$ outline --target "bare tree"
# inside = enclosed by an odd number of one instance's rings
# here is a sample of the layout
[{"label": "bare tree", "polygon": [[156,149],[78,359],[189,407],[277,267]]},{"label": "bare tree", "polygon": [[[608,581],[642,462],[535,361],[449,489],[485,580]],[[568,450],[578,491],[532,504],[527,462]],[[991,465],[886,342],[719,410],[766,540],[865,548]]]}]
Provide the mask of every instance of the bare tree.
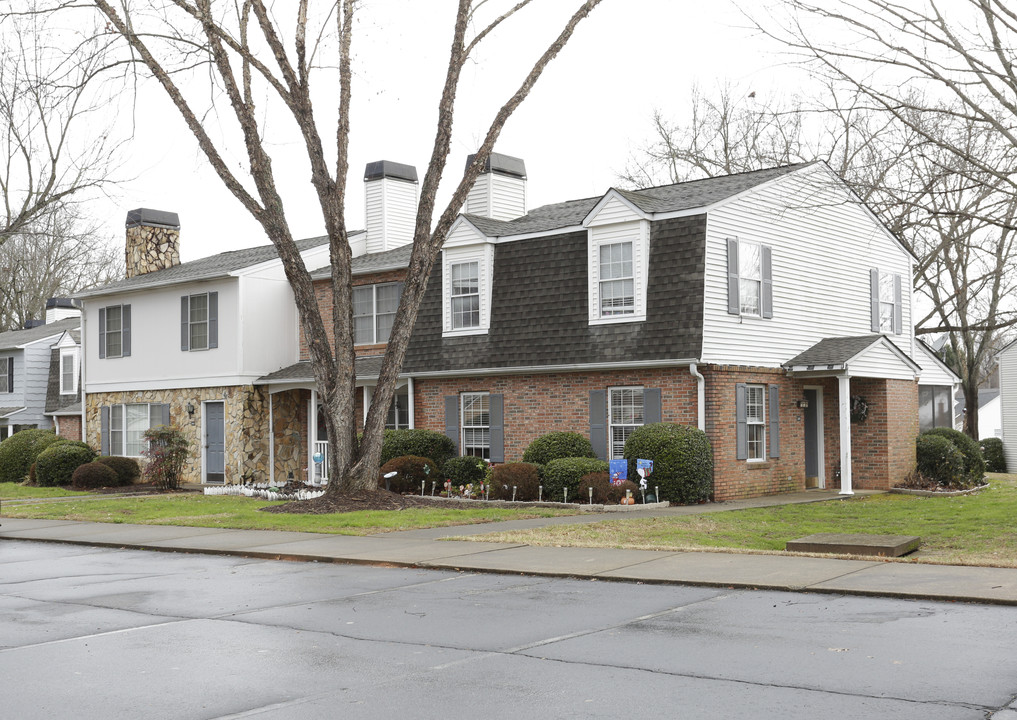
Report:
[{"label": "bare tree", "polygon": [[0,331],[22,328],[28,320],[41,319],[47,298],[63,296],[82,290],[107,284],[122,277],[122,252],[110,242],[101,240],[96,224],[87,218],[72,217],[69,206],[53,206],[10,237],[0,248],[0,276],[5,280],[0,285]]},{"label": "bare tree", "polygon": [[[125,54],[162,86],[222,183],[260,224],[278,252],[295,297],[323,410],[330,447],[328,502],[339,494],[376,490],[384,423],[424,291],[446,235],[509,117],[527,96],[541,74],[600,0],[584,0],[493,118],[473,161],[458,181],[447,205],[438,210],[435,199],[448,159],[460,74],[479,43],[532,2],[520,0],[495,11],[491,0],[459,0],[455,4],[447,69],[437,107],[437,124],[430,158],[421,183],[409,270],[361,440],[356,433],[351,253],[345,219],[351,113],[352,46],[357,1],[341,0],[318,12],[305,0],[294,3],[290,14],[261,0],[245,0],[224,6],[208,0],[169,0],[148,5],[144,11],[110,0],[91,0],[111,33],[121,39]],[[330,247],[334,354],[315,298],[312,283],[290,231],[263,119],[278,110],[299,132]],[[332,129],[321,126],[312,106],[312,78],[331,71],[327,87],[333,88],[338,121]],[[226,100],[215,109],[231,122],[222,141],[212,137],[203,124],[200,103],[206,103],[210,93]],[[240,171],[232,148],[241,148],[246,162]],[[326,153],[325,138],[332,136],[335,145]]]},{"label": "bare tree", "polygon": [[[0,203],[0,246],[58,208],[67,208],[72,217],[81,213],[73,206],[92,198],[111,183],[118,143],[111,139],[105,112],[108,99],[101,82],[93,82],[106,66],[106,51],[98,39],[83,39],[76,33],[54,35],[46,23],[46,15],[36,13],[34,4],[27,4],[22,13],[0,15]],[[65,43],[77,46],[71,56],[57,44]]]}]

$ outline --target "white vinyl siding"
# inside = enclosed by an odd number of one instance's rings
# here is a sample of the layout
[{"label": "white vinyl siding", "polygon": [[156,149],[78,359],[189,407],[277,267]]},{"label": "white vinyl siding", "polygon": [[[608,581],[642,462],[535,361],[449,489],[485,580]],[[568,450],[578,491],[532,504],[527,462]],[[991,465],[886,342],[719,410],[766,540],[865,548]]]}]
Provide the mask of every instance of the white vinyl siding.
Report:
[{"label": "white vinyl siding", "polygon": [[746,418],[748,461],[754,461],[766,460],[766,385],[747,385],[746,390]]},{"label": "white vinyl siding", "polygon": [[526,179],[495,173],[482,173],[477,179],[469,194],[463,212],[499,220],[513,220],[526,214]]},{"label": "white vinyl siding", "polygon": [[850,363],[850,372],[853,377],[866,377],[908,380],[914,380],[916,371],[888,346],[885,340],[874,345]]},{"label": "white vinyl siding", "polygon": [[1000,382],[1000,405],[1002,438],[1004,446],[1004,452],[1008,467],[1012,472],[1017,466],[1017,345],[1012,344],[998,355]]},{"label": "white vinyl siding", "polygon": [[[827,337],[871,335],[870,268],[898,274],[902,277],[902,335],[893,339],[903,352],[913,356],[911,289],[908,280],[912,275],[910,255],[893,240],[864,207],[857,203],[823,166],[813,166],[747,193],[707,213],[702,363],[776,367]],[[771,247],[772,319],[728,314],[728,238]],[[805,175],[815,174],[814,182],[805,182]]]},{"label": "white vinyl siding", "polygon": [[464,393],[460,396],[461,400],[461,417],[460,419],[462,456],[473,456],[489,459],[491,447],[490,418],[490,400],[488,392],[481,393]]},{"label": "white vinyl siding", "polygon": [[366,252],[371,253],[387,251],[410,243],[414,234],[417,202],[417,183],[405,180],[386,177],[365,182],[365,208]]},{"label": "white vinyl siding", "polygon": [[633,431],[644,424],[644,389],[640,387],[629,387],[625,388],[610,388],[608,395],[609,439],[610,459],[618,459],[623,457],[625,443]]}]

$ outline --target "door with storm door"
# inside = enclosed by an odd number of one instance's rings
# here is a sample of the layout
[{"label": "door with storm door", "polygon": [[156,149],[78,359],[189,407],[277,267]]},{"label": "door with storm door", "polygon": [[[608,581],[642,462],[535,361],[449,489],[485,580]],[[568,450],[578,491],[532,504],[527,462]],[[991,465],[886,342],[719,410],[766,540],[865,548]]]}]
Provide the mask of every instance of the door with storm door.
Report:
[{"label": "door with storm door", "polygon": [[224,472],[225,451],[224,424],[224,402],[204,402],[204,482],[208,484],[224,484],[225,479]]},{"label": "door with storm door", "polygon": [[821,488],[825,487],[824,467],[822,462],[823,456],[823,428],[822,405],[822,390],[818,388],[813,389],[805,388],[804,395],[806,406],[803,411],[804,417],[805,471],[806,479],[806,488]]}]

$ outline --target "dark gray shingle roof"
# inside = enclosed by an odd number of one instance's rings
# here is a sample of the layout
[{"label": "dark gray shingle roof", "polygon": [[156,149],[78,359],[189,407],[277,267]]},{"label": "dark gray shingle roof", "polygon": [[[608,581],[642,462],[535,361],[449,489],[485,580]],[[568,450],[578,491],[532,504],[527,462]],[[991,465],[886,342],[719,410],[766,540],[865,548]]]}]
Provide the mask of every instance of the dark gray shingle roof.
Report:
[{"label": "dark gray shingle roof", "polygon": [[[352,259],[351,270],[353,275],[359,275],[408,267],[413,244],[409,244],[388,251],[366,254]],[[311,280],[318,280],[330,277],[331,266],[325,266],[311,272]]]},{"label": "dark gray shingle roof", "polygon": [[0,420],[19,411],[25,410],[25,407],[0,407]]},{"label": "dark gray shingle roof", "polygon": [[[102,295],[154,286],[174,284],[221,277],[235,271],[277,258],[278,254],[274,244],[258,247],[226,252],[174,266],[173,267],[118,281],[99,288],[90,289],[76,294],[75,297],[80,298]],[[328,242],[327,236],[296,240],[297,248],[302,251],[319,246]]]},{"label": "dark gray shingle roof", "polygon": [[782,365],[786,368],[804,366],[837,365],[842,365],[883,338],[883,335],[874,334],[861,336],[827,338],[819,342]]},{"label": "dark gray shingle roof", "polygon": [[58,335],[67,330],[78,330],[80,335],[80,318],[68,318],[56,322],[38,326],[27,330],[17,330],[0,333],[0,350],[8,350],[23,345],[41,340],[51,336]]},{"label": "dark gray shingle roof", "polygon": [[[269,374],[257,379],[254,384],[280,384],[288,382],[314,382],[314,375],[309,361],[302,361]],[[357,378],[377,378],[380,372],[383,356],[366,356],[356,358],[355,365]]]}]

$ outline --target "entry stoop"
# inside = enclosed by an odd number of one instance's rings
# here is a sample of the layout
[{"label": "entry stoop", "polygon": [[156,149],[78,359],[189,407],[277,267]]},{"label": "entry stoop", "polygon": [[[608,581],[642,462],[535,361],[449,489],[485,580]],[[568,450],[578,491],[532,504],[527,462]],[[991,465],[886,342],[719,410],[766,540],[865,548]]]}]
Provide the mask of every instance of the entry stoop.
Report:
[{"label": "entry stoop", "polygon": [[888,557],[900,557],[916,550],[920,544],[920,537],[914,536],[879,535],[843,533],[820,533],[787,542],[786,547],[788,551]]}]

